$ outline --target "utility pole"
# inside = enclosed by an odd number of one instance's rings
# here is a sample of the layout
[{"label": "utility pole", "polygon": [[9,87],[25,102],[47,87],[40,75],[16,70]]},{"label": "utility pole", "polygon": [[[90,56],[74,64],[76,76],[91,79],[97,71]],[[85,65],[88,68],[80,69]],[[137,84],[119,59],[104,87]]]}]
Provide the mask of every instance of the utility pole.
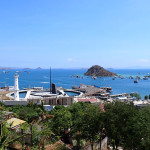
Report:
[{"label": "utility pole", "polygon": [[52,89],[51,78],[51,66],[50,68],[50,93],[52,93]]}]

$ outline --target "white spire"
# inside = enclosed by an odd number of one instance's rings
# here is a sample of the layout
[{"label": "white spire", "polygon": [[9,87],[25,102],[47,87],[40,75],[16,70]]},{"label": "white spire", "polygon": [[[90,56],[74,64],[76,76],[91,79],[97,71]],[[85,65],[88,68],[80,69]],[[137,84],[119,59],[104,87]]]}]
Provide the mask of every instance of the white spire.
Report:
[{"label": "white spire", "polygon": [[14,99],[15,101],[19,101],[19,91],[18,78],[19,76],[16,71],[14,78],[15,76],[14,80],[16,80],[14,82],[15,86],[14,84],[15,88],[14,95]]}]

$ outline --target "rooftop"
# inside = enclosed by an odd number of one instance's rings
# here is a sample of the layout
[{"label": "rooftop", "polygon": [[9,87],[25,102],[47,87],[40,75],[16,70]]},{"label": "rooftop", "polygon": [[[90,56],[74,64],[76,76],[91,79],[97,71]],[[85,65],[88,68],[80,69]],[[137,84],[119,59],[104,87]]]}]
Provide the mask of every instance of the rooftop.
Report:
[{"label": "rooftop", "polygon": [[26,121],[16,118],[12,118],[8,120],[7,119],[7,123],[10,128],[13,128],[26,122]]}]

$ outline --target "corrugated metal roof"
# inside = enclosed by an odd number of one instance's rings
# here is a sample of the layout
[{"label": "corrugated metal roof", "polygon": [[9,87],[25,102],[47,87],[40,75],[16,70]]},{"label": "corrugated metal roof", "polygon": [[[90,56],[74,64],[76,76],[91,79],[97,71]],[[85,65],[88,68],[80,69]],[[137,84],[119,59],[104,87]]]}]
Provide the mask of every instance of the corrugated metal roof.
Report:
[{"label": "corrugated metal roof", "polygon": [[8,127],[13,128],[26,122],[26,121],[16,118],[12,118],[7,120]]}]

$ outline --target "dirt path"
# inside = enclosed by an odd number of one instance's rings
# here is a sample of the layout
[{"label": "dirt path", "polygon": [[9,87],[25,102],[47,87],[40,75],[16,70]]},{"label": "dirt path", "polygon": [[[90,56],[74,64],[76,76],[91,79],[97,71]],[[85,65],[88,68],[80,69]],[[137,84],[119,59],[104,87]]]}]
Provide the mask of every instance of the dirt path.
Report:
[{"label": "dirt path", "polygon": [[6,94],[11,93],[10,91],[0,91],[0,100],[14,100],[11,98],[6,96]]}]

